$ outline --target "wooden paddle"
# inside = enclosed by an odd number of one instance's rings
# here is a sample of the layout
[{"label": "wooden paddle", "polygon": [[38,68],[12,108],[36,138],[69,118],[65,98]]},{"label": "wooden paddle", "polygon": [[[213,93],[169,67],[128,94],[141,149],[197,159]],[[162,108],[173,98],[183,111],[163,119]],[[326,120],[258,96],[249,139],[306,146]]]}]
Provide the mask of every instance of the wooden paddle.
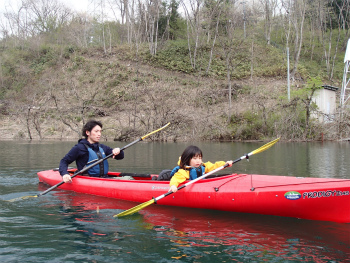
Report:
[{"label": "wooden paddle", "polygon": [[[150,205],[169,195],[173,194],[173,192],[168,192],[164,194],[145,202],[138,205],[130,209],[120,213],[116,215],[113,216],[115,217],[120,217],[133,214]],[[266,150],[275,144],[280,138],[278,138],[274,140],[249,153],[233,161],[233,163],[236,163],[244,159],[248,159],[250,156],[261,152]],[[191,184],[192,184],[198,181],[227,167],[229,165],[227,164],[224,165],[216,169],[197,178],[193,180],[188,181],[186,184],[182,185],[177,189],[180,190]]]},{"label": "wooden paddle", "polygon": [[[43,192],[33,196],[28,196],[20,197],[9,200],[7,201],[12,202],[22,199],[27,199],[33,197],[39,197],[46,194],[47,193],[65,183],[66,182],[62,181],[61,182],[49,188]],[[125,146],[120,149],[121,151],[126,149],[135,144],[143,140],[147,137],[167,127],[171,123],[167,123],[167,124],[160,128],[143,136],[136,140]],[[92,167],[100,163],[113,156],[113,153],[111,153],[111,154],[85,167],[79,171],[75,172],[71,177],[72,178],[88,170]]]}]

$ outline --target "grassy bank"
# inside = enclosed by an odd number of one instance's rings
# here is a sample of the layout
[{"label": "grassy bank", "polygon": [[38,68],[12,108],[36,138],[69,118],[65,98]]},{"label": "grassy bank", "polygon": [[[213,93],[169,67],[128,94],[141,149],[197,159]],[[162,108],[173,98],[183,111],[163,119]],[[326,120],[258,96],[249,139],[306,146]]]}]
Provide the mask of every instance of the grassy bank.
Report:
[{"label": "grassy bank", "polygon": [[[227,67],[225,68],[224,50],[217,49],[211,65],[210,70],[206,72],[208,61],[207,52],[199,50],[197,67],[194,71],[188,58],[188,52],[183,42],[174,42],[162,47],[156,56],[150,56],[146,45],[136,47],[127,45],[115,47],[106,54],[101,48],[92,48],[84,49],[71,46],[67,47],[47,45],[35,49],[31,47],[1,49],[2,81],[0,110],[4,139],[75,139],[80,137],[80,131],[84,122],[91,118],[99,119],[105,124],[104,135],[106,140],[128,140],[171,122],[171,126],[165,132],[153,136],[151,140],[168,141],[213,140],[261,140],[278,137],[284,140],[334,140],[340,137],[338,121],[324,124],[307,117],[307,110],[317,111],[317,107],[305,103],[310,96],[310,84],[304,80],[309,77],[302,69],[299,74],[299,80],[293,81],[291,102],[287,100],[286,62],[282,52],[277,48],[263,44],[255,43],[256,55],[252,61],[249,45],[241,45],[235,54],[236,67],[230,69],[230,82],[227,78]],[[342,121],[343,125],[342,136],[348,136],[349,132],[345,117]],[[301,69],[307,67],[302,63]]]}]

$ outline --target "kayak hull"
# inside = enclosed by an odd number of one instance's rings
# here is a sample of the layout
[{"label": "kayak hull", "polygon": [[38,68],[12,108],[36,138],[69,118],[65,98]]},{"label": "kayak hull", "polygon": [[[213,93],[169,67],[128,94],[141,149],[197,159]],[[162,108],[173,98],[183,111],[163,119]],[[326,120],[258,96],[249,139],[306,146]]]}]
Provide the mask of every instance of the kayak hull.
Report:
[{"label": "kayak hull", "polygon": [[[156,204],[237,212],[261,214],[316,220],[330,221],[342,223],[350,223],[350,179],[316,178],[307,178],[251,174],[230,174],[202,180],[190,185],[175,193],[159,200]],[[85,176],[75,176],[72,183],[65,183],[58,187],[60,189],[142,203],[166,193],[169,188],[169,181],[162,181],[152,180],[153,175],[133,176],[133,180],[121,178],[122,173],[109,173],[113,177],[97,178]],[[58,172],[53,170],[38,172],[39,181],[52,186],[57,184],[63,180]]]}]

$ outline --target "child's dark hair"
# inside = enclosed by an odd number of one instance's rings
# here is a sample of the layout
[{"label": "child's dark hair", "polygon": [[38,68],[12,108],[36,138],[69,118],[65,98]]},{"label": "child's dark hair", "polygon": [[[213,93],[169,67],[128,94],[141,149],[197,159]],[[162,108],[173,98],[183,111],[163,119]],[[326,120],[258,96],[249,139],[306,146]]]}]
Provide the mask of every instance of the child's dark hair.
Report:
[{"label": "child's dark hair", "polygon": [[182,169],[186,168],[186,166],[189,166],[190,162],[190,161],[193,157],[198,156],[203,157],[202,151],[196,146],[190,145],[192,146],[188,146],[184,151],[181,156],[180,167]]},{"label": "child's dark hair", "polygon": [[102,123],[98,121],[94,120],[89,120],[84,126],[82,130],[82,136],[86,138],[88,137],[86,133],[87,131],[91,132],[91,131],[94,127],[98,125],[99,126],[102,128]]}]

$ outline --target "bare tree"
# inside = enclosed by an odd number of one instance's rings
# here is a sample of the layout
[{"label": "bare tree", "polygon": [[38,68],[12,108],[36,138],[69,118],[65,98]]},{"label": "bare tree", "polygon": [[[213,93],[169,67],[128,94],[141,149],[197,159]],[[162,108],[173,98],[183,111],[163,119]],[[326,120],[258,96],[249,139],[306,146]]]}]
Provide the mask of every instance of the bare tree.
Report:
[{"label": "bare tree", "polygon": [[25,0],[25,4],[30,11],[32,29],[34,33],[52,32],[58,28],[66,25],[70,18],[72,14],[71,10],[56,0]]},{"label": "bare tree", "polygon": [[68,42],[79,47],[88,47],[88,44],[91,39],[92,35],[91,34],[93,30],[93,19],[85,14],[79,14],[74,16],[71,22],[66,28],[65,32]]},{"label": "bare tree", "polygon": [[28,7],[29,6],[24,3],[21,4],[23,5],[18,6],[18,10],[14,7],[13,6],[5,7],[5,11],[3,16],[4,20],[2,24],[3,31],[7,33],[5,34],[8,36],[13,35],[11,36],[16,36],[15,41],[15,45],[20,44],[26,39],[30,36],[30,31],[31,31],[29,27],[28,14],[29,12]]},{"label": "bare tree", "polygon": [[284,17],[285,17],[283,24],[286,34],[287,47],[289,47],[289,41],[291,41],[293,45],[293,68],[290,76],[294,81],[297,70],[299,62],[303,41],[303,37],[305,16],[307,5],[307,0],[281,0],[281,12],[286,13]]},{"label": "bare tree", "polygon": [[237,29],[240,23],[239,17],[235,15],[238,11],[234,5],[226,5],[223,11],[224,20],[227,21],[221,34],[219,38],[219,42],[224,51],[226,70],[226,75],[228,91],[229,102],[228,117],[228,122],[231,118],[232,100],[232,77],[237,67],[247,58],[243,58],[243,49],[244,37]]},{"label": "bare tree", "polygon": [[147,3],[147,17],[148,19],[147,23],[149,27],[148,31],[147,29],[148,35],[148,40],[150,53],[151,55],[155,55],[157,51],[158,37],[158,26],[160,9],[160,5],[161,5],[159,0],[152,0],[148,2]]},{"label": "bare tree", "polygon": [[277,4],[277,0],[260,0],[261,3],[264,8],[265,21],[264,26],[265,31],[264,31],[267,44],[270,44],[271,39],[271,35],[274,17],[275,15]]},{"label": "bare tree", "polygon": [[338,50],[342,33],[343,32],[345,31],[345,17],[350,15],[349,4],[349,0],[345,1],[341,1],[341,5],[340,3],[336,1],[331,1],[333,2],[335,7],[338,9],[339,13],[336,20],[338,25],[337,29],[338,29],[336,44],[333,57],[332,60],[332,64],[331,68],[329,72],[329,80],[332,80],[334,72],[335,63]]},{"label": "bare tree", "polygon": [[[109,0],[110,9],[112,12],[116,20],[118,20],[119,16],[121,19],[121,24],[125,24],[126,18],[126,12],[128,5],[128,1],[126,0]],[[121,15],[117,15],[115,11],[115,6],[119,9],[119,14]]]},{"label": "bare tree", "polygon": [[17,37],[19,41],[24,41],[31,37],[37,36],[45,34],[49,36],[48,32],[54,37],[52,38],[57,44],[58,35],[56,34],[59,30],[68,25],[72,18],[72,11],[56,0],[23,0],[18,7],[18,9],[12,7],[4,12],[4,17],[7,21],[7,32],[12,35]]},{"label": "bare tree", "polygon": [[197,50],[200,45],[201,23],[200,25],[201,15],[201,9],[203,5],[203,0],[190,0],[189,3],[190,11],[187,6],[187,2],[186,2],[182,0],[181,3],[184,9],[186,18],[187,30],[187,38],[190,60],[193,69],[196,69]]},{"label": "bare tree", "polygon": [[[218,35],[219,23],[220,21],[223,3],[219,1],[213,4],[213,6],[209,6],[209,3],[206,9],[208,23],[207,21],[207,43],[212,42],[209,59],[208,65],[206,71],[206,75],[209,72],[212,61],[213,54],[216,41]],[[211,40],[211,31],[215,31],[213,33],[214,35]]]},{"label": "bare tree", "polygon": [[296,0],[293,5],[292,14],[292,22],[294,30],[294,55],[293,57],[294,61],[294,65],[291,74],[292,79],[294,79],[297,71],[297,69],[299,62],[301,50],[302,49],[303,37],[304,23],[305,19],[306,5],[307,0]]}]

